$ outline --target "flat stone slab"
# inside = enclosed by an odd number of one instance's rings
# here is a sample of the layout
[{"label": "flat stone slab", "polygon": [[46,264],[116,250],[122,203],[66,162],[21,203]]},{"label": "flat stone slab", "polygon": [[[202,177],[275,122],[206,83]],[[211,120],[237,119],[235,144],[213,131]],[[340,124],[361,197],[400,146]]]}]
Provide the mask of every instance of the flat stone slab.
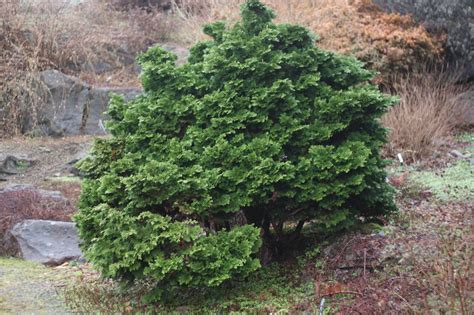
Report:
[{"label": "flat stone slab", "polygon": [[79,247],[79,239],[75,223],[68,222],[41,220],[26,220],[15,225],[10,232],[17,243],[20,250],[21,257],[26,260],[38,262],[47,265],[59,265],[67,261],[82,257],[82,253]]}]

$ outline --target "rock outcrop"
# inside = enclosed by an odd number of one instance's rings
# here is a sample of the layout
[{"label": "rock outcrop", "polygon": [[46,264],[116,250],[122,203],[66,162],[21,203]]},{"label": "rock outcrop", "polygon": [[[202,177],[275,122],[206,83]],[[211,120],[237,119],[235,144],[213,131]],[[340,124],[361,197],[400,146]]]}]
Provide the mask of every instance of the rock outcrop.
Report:
[{"label": "rock outcrop", "polygon": [[465,92],[459,96],[458,102],[462,104],[466,104],[467,108],[466,112],[464,116],[464,121],[463,123],[468,126],[474,126],[474,89],[473,91],[472,89]]},{"label": "rock outcrop", "polygon": [[15,225],[9,233],[14,237],[19,247],[22,259],[38,262],[47,265],[59,265],[67,261],[83,257],[79,247],[79,239],[75,225],[75,223],[67,222],[40,220],[27,220]]},{"label": "rock outcrop", "polygon": [[26,156],[20,155],[13,155],[0,153],[0,174],[12,175],[20,173],[27,168],[28,168],[35,164],[36,161],[31,159]]},{"label": "rock outcrop", "polygon": [[474,0],[374,0],[374,2],[384,9],[390,12],[398,12],[402,14],[411,14],[415,20],[423,24],[429,30],[443,30],[447,32],[448,38],[447,46],[449,60],[459,66],[464,68],[463,78],[473,80],[474,78]]},{"label": "rock outcrop", "polygon": [[90,135],[102,135],[106,133],[102,122],[107,119],[106,112],[111,93],[123,95],[126,100],[129,100],[141,93],[141,89],[129,88],[108,88],[91,86],[74,77],[68,76],[56,70],[45,70],[40,75],[41,81],[44,86],[41,88],[46,89],[46,100],[42,110],[42,118],[39,125],[40,133],[44,135],[56,136],[89,134]]}]

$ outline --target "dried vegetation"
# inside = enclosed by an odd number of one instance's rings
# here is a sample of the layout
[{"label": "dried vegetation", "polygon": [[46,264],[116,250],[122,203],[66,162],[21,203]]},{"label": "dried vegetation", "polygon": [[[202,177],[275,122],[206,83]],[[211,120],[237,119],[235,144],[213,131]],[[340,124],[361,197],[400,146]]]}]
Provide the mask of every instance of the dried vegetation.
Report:
[{"label": "dried vegetation", "polygon": [[[363,61],[371,68],[381,72],[380,81],[387,74],[394,71],[407,71],[413,69],[421,61],[437,63],[443,55],[443,46],[446,39],[444,34],[429,34],[424,27],[417,24],[408,16],[383,12],[369,0],[267,0],[263,1],[279,13],[276,21],[284,23],[298,23],[310,28],[319,38],[318,43],[322,48],[336,51],[346,54],[351,54]],[[203,24],[215,20],[235,21],[238,16],[239,7],[243,0],[180,0],[180,6],[176,8],[180,18],[181,31],[178,35],[182,41],[191,43],[203,37],[200,31]]]},{"label": "dried vegetation", "polygon": [[42,100],[47,90],[42,86],[38,75],[40,71],[53,68],[68,74],[77,76],[92,84],[122,86],[138,86],[137,75],[134,63],[136,54],[146,49],[151,45],[164,39],[170,34],[172,23],[159,8],[144,9],[139,7],[124,11],[111,9],[106,2],[88,1],[78,4],[71,0],[60,1],[48,0],[37,0],[29,2],[14,0],[4,0],[0,4],[0,136],[18,135],[36,124],[41,117]]},{"label": "dried vegetation", "polygon": [[386,154],[391,157],[395,157],[399,152],[407,162],[419,161],[424,158],[431,158],[434,153],[447,143],[457,127],[463,125],[464,117],[468,110],[469,103],[460,97],[465,92],[473,88],[472,84],[458,84],[459,76],[452,72],[441,70],[430,70],[424,67],[424,70],[413,71],[407,74],[396,75],[391,77],[391,92],[400,97],[400,102],[391,109],[382,119],[384,125],[390,129],[389,143],[386,147]]}]

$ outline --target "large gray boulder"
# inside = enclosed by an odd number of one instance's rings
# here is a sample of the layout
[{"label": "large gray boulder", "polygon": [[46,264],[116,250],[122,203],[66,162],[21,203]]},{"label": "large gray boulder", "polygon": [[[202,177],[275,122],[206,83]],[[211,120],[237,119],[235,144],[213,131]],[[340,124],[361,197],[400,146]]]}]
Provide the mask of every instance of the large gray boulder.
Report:
[{"label": "large gray boulder", "polygon": [[29,184],[11,184],[0,190],[0,228],[0,254],[16,255],[21,252],[17,243],[9,231],[15,224],[30,219],[42,219],[59,221],[67,219],[73,214],[75,210],[71,202],[58,191],[54,191],[39,189]]},{"label": "large gray boulder", "polygon": [[75,223],[69,222],[38,220],[26,220],[17,224],[11,229],[10,233],[13,237],[18,245],[21,257],[26,260],[38,262],[47,265],[59,265],[67,261],[80,258],[82,257],[82,253],[79,247],[79,239]]},{"label": "large gray boulder", "polygon": [[141,93],[141,89],[131,88],[120,88],[98,87],[89,85],[74,77],[69,76],[55,70],[47,70],[40,73],[41,88],[45,97],[45,102],[42,108],[42,115],[39,127],[41,133],[47,135],[55,136],[88,134],[86,135],[102,135],[106,133],[103,127],[103,123],[107,118],[106,112],[110,98],[111,93],[122,95],[128,101]]},{"label": "large gray boulder", "polygon": [[448,36],[448,41],[447,46],[450,60],[458,65],[464,67],[464,79],[474,79],[474,0],[374,0],[374,2],[389,12],[398,12],[404,14],[411,14],[416,21],[423,23],[428,30],[443,30],[447,32]]}]

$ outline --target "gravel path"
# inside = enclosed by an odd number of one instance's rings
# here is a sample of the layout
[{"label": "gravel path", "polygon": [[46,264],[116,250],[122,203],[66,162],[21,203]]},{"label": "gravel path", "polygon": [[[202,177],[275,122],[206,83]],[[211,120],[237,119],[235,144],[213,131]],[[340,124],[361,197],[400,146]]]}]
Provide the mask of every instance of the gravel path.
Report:
[{"label": "gravel path", "polygon": [[38,264],[15,259],[0,258],[0,314],[52,314],[57,315],[68,314],[72,314],[65,306],[55,290],[55,285],[61,285],[61,273]]}]

